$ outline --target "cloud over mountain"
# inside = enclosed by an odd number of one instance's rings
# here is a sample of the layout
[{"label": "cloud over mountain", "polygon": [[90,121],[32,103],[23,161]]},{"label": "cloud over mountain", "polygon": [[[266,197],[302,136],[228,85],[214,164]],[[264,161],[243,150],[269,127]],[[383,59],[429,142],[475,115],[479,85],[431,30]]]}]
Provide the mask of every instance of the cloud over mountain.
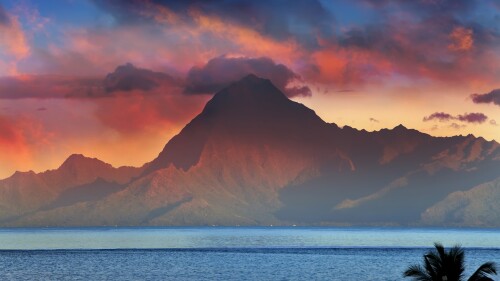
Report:
[{"label": "cloud over mountain", "polygon": [[189,94],[211,94],[227,86],[231,83],[249,74],[254,74],[261,77],[269,79],[281,90],[289,97],[298,96],[311,96],[311,90],[303,84],[300,76],[284,65],[275,63],[272,59],[265,57],[255,58],[237,57],[235,58],[224,56],[211,59],[204,65],[200,67],[194,67],[190,69],[187,75],[185,92]]}]

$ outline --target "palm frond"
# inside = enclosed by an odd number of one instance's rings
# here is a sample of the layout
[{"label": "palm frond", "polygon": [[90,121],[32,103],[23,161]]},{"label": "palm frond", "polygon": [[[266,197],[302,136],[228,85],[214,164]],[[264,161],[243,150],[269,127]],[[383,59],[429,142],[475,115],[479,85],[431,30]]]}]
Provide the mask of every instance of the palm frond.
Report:
[{"label": "palm frond", "polygon": [[[448,251],[444,249],[443,245],[439,243],[434,243],[435,249],[429,250],[424,256],[424,261],[423,266],[419,265],[412,265],[403,273],[404,277],[411,277],[416,281],[441,281],[445,276],[448,281],[459,281],[464,280],[464,273],[465,269],[464,262],[464,250],[460,245],[456,245]],[[493,281],[490,275],[496,275],[498,271],[494,262],[489,262],[480,266],[472,276],[467,280],[472,281]]]},{"label": "palm frond", "polygon": [[412,265],[408,267],[408,269],[404,272],[403,276],[406,277],[411,277],[416,281],[431,281],[433,280],[431,276],[429,275],[425,269],[418,265]]},{"label": "palm frond", "polygon": [[446,258],[446,253],[444,247],[441,243],[436,243],[438,242],[434,243],[434,246],[439,255],[440,259],[444,261]]},{"label": "palm frond", "polygon": [[447,255],[446,266],[447,276],[448,276],[450,280],[462,280],[464,273],[465,269],[464,262],[464,252],[463,248],[459,245],[456,245],[448,251]]},{"label": "palm frond", "polygon": [[480,266],[468,280],[469,281],[479,281],[494,280],[489,276],[493,275],[497,275],[497,271],[496,264],[492,262],[487,262]]}]

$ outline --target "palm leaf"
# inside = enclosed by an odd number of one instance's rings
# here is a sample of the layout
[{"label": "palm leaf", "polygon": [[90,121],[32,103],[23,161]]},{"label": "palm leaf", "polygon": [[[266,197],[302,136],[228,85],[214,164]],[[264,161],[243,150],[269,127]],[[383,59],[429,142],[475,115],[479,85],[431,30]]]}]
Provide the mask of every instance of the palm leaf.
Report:
[{"label": "palm leaf", "polygon": [[404,272],[403,276],[406,277],[413,277],[413,280],[418,281],[431,281],[433,280],[431,276],[429,275],[425,269],[418,265],[412,265],[408,267],[408,269]]},{"label": "palm leaf", "polygon": [[[410,266],[404,273],[404,277],[411,277],[416,281],[441,281],[444,279],[450,281],[460,281],[464,279],[464,273],[465,269],[464,264],[464,250],[460,245],[456,245],[447,252],[441,243],[434,243],[435,249],[428,251],[424,256],[424,261],[423,266],[417,265]],[[472,276],[467,281],[493,281],[490,275],[496,275],[497,271],[495,263],[489,262],[480,266]]]},{"label": "palm leaf", "polygon": [[489,276],[493,275],[497,275],[496,267],[495,263],[491,262],[487,262],[480,266],[468,280],[469,281],[481,281],[494,280]]}]

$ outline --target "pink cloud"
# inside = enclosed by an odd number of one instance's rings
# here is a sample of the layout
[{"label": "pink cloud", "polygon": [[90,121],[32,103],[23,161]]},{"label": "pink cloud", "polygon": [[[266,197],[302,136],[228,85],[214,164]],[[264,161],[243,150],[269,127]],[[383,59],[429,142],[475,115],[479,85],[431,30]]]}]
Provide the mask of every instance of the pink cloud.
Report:
[{"label": "pink cloud", "polygon": [[17,74],[17,62],[27,57],[30,53],[30,47],[25,33],[19,21],[17,16],[11,15],[2,10],[2,23],[0,23],[0,57],[4,62],[0,64],[0,75],[13,74]]}]

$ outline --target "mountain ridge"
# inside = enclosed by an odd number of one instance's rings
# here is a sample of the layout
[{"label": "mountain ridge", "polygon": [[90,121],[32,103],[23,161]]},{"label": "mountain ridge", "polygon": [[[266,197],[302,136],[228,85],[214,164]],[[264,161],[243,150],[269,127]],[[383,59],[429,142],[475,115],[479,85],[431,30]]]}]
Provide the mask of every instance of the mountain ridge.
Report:
[{"label": "mountain ridge", "polygon": [[[290,100],[268,80],[249,75],[215,94],[202,111],[168,142],[155,159],[139,168],[124,167],[116,168],[99,160],[73,154],[50,176],[32,173],[21,174],[0,181],[0,193],[11,192],[10,199],[0,200],[0,224],[17,226],[34,225],[320,225],[402,225],[420,223],[424,212],[454,192],[462,192],[499,177],[500,144],[472,136],[436,137],[399,125],[393,128],[370,132],[325,122],[312,110],[299,103]],[[18,201],[24,204],[9,204]]]}]

